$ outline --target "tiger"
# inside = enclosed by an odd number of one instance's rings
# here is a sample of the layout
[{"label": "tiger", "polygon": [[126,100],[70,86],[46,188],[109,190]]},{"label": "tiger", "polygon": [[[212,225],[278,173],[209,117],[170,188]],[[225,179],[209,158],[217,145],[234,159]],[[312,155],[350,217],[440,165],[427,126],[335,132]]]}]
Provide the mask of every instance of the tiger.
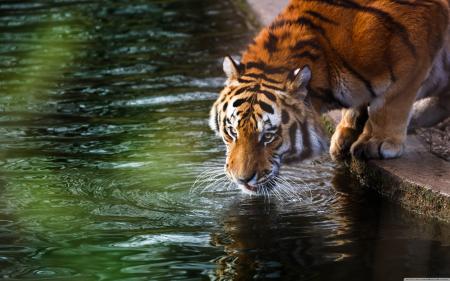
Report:
[{"label": "tiger", "polygon": [[[211,109],[209,125],[223,140],[226,146],[225,174],[244,191],[250,193],[259,193],[262,189],[274,186],[282,163],[295,160],[302,160],[316,156],[328,150],[333,160],[340,160],[348,156],[363,159],[390,159],[402,156],[409,120],[419,123],[412,110],[416,98],[433,98],[431,103],[435,108],[421,106],[423,112],[443,112],[442,116],[447,116],[450,109],[450,85],[449,0],[291,0],[284,10],[267,26],[262,29],[243,52],[239,62],[228,55],[223,59],[223,67],[226,77],[225,85]],[[320,115],[333,109],[341,109],[341,120],[330,140],[323,127]]]}]

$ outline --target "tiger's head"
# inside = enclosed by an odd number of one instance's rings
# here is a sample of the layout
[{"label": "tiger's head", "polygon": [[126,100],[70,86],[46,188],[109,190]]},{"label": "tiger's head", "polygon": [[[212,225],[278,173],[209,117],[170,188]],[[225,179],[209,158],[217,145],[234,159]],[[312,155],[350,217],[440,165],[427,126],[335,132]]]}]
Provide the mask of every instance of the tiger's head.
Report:
[{"label": "tiger's head", "polygon": [[308,66],[294,70],[281,81],[268,77],[263,73],[246,72],[230,57],[226,57],[222,65],[227,78],[225,87],[210,111],[210,126],[225,142],[227,149],[227,156],[225,168],[226,175],[246,193],[258,193],[263,188],[274,186],[282,161],[301,160],[317,155],[327,150],[328,142],[320,121],[320,115],[306,102],[309,82],[311,78],[311,71]]}]

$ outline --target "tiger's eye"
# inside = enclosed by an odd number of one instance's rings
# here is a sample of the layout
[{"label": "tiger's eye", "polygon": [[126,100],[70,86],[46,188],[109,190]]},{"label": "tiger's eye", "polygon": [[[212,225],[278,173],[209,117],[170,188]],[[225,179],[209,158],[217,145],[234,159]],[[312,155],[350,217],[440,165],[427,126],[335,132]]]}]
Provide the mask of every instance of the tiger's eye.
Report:
[{"label": "tiger's eye", "polygon": [[275,135],[276,134],[270,133],[265,133],[263,136],[263,141],[266,143],[271,142],[273,139]]}]

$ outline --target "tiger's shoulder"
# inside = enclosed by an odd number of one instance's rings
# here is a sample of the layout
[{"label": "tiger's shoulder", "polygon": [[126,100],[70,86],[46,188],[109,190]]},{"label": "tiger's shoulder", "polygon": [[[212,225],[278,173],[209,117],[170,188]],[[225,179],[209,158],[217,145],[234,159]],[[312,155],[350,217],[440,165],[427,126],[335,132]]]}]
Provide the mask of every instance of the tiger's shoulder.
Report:
[{"label": "tiger's shoulder", "polygon": [[[245,72],[261,72],[272,78],[286,79],[288,71],[303,65],[311,66],[313,75],[310,88],[323,98],[333,92],[332,96],[339,105],[350,106],[365,103],[382,94],[402,76],[417,67],[426,68],[433,60],[448,35],[449,9],[449,2],[438,0],[351,0],[346,1],[328,0],[293,0],[272,22],[259,33],[242,55],[242,66]],[[352,96],[351,93],[360,93]]]}]

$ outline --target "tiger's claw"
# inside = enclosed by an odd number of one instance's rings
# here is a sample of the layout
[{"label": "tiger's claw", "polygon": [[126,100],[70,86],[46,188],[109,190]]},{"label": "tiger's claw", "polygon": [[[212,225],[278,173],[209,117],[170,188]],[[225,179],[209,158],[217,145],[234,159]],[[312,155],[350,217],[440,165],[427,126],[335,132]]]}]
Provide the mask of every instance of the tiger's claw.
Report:
[{"label": "tiger's claw", "polygon": [[360,138],[351,146],[350,151],[351,155],[356,158],[361,159],[387,159],[398,158],[403,154],[404,150],[404,146],[403,142],[396,141],[389,139],[381,139],[373,137],[369,138]]},{"label": "tiger's claw", "polygon": [[358,131],[352,128],[348,127],[340,127],[342,128],[337,128],[331,139],[330,149],[329,151],[331,158],[335,161],[343,160],[349,155],[350,147],[355,141],[358,137],[359,133]]}]

